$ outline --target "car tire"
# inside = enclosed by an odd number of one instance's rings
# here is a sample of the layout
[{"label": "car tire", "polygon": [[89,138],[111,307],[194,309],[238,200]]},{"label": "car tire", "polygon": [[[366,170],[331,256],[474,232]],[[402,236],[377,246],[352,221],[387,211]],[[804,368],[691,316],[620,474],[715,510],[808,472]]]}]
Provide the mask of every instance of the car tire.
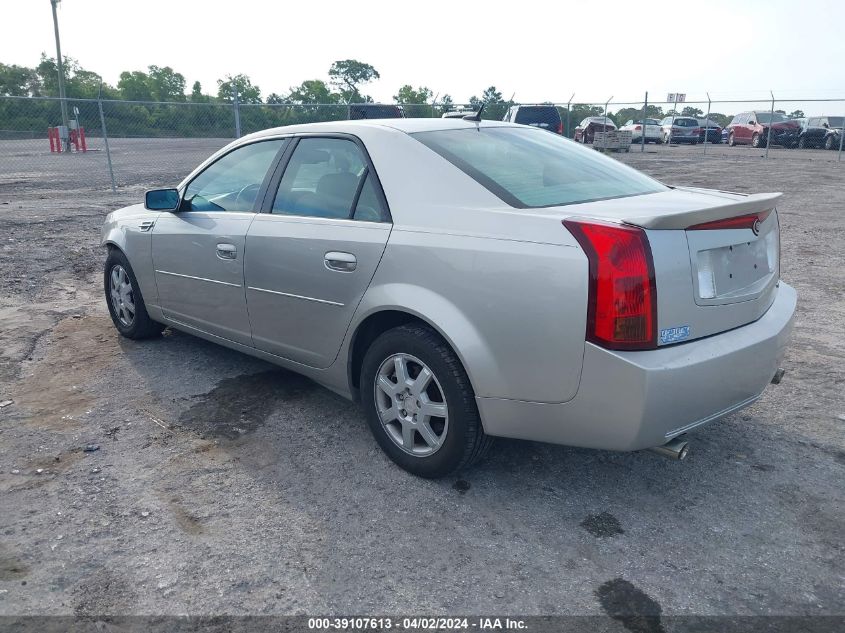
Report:
[{"label": "car tire", "polygon": [[148,315],[138,283],[128,259],[123,252],[116,248],[110,248],[104,267],[104,293],[109,312],[115,327],[122,336],[135,340],[150,338],[160,335],[165,326],[152,320]]},{"label": "car tire", "polygon": [[[361,368],[361,400],[371,432],[382,449],[395,463],[412,474],[426,478],[440,478],[473,464],[484,456],[493,439],[484,432],[471,384],[461,362],[446,341],[431,328],[421,325],[405,325],[384,332],[371,344],[364,357]],[[429,374],[424,389],[417,385],[425,369]],[[423,414],[426,409],[443,412],[444,416]],[[405,389],[393,385],[406,384]]]},{"label": "car tire", "polygon": [[805,149],[809,146],[808,145],[806,140],[804,136],[800,137],[798,141],[797,146],[799,149]]},{"label": "car tire", "polygon": [[733,132],[730,132],[728,136],[728,145],[733,148],[736,144],[735,137]]},{"label": "car tire", "polygon": [[755,148],[766,148],[766,142],[759,133],[755,132],[752,137],[751,145]]},{"label": "car tire", "polygon": [[833,140],[834,140],[832,135],[828,135],[824,142],[824,148],[827,150],[831,150],[835,149]]}]

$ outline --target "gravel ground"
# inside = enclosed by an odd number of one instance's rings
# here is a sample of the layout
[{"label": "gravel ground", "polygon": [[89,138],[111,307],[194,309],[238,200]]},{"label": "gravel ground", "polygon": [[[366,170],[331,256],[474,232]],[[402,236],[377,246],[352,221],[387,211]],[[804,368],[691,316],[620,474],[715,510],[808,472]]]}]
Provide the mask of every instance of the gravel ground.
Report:
[{"label": "gravel ground", "polygon": [[452,479],[427,482],[404,473],[382,456],[356,406],[291,373],[176,331],[144,344],[120,339],[112,327],[101,294],[99,227],[107,211],[140,199],[144,187],[173,183],[171,157],[185,170],[214,148],[213,141],[163,160],[161,143],[124,142],[132,181],[116,194],[89,191],[67,172],[39,185],[25,169],[0,178],[0,400],[14,400],[0,411],[0,615],[418,613],[612,614],[633,605],[664,616],[698,614],[844,615],[843,523],[845,304],[845,167],[815,153],[774,150],[765,163],[743,148],[701,161],[699,148],[665,148],[620,158],[667,182],[749,192],[782,191],[783,277],[799,291],[799,310],[784,381],[749,409],[693,433],[690,459],[678,464],[649,453],[619,454],[500,439],[481,465]]}]

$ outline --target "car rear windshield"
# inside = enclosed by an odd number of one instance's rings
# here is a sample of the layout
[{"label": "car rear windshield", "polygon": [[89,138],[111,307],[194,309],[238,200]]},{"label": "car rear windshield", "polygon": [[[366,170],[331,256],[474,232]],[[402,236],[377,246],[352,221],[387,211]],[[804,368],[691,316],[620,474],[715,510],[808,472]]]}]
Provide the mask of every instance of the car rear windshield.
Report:
[{"label": "car rear windshield", "polygon": [[786,116],[780,113],[758,112],[756,114],[757,118],[757,122],[761,124],[766,124],[770,122],[784,122],[789,120]]},{"label": "car rear windshield", "polygon": [[659,192],[667,189],[664,185],[617,161],[562,137],[533,129],[501,127],[473,127],[467,129],[420,132],[411,135],[450,162],[508,204],[518,208],[532,208],[564,205]]},{"label": "car rear windshield", "polygon": [[523,107],[518,108],[514,122],[521,124],[532,124],[556,129],[561,122],[560,114],[554,106],[535,106]]},{"label": "car rear windshield", "polygon": [[675,126],[684,127],[697,127],[699,124],[696,119],[680,118],[676,118],[673,123]]}]

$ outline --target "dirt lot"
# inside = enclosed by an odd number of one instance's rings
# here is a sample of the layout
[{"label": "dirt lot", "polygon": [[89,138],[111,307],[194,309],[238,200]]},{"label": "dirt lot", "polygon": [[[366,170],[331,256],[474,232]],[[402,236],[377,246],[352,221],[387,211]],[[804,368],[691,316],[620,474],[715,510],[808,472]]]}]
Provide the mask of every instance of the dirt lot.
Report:
[{"label": "dirt lot", "polygon": [[56,168],[38,165],[0,176],[0,400],[13,400],[0,414],[0,614],[109,614],[436,613],[601,614],[641,608],[656,614],[845,614],[845,568],[843,564],[845,377],[845,168],[808,151],[763,162],[739,147],[734,157],[697,159],[700,148],[673,148],[621,158],[667,182],[744,191],[782,191],[783,277],[800,293],[799,311],[785,379],[751,408],[693,433],[691,458],[678,464],[649,453],[618,454],[514,441],[497,441],[484,464],[453,479],[433,482],[414,478],[393,466],[376,447],[357,407],[294,374],[177,332],[140,344],[117,338],[102,300],[98,229],[108,210],[139,200],[144,188],[179,180],[168,175],[176,160],[184,172],[213,148],[211,142],[179,155],[157,143],[128,143],[122,162],[132,176],[118,194],[91,191],[68,172],[45,184],[30,177]]}]

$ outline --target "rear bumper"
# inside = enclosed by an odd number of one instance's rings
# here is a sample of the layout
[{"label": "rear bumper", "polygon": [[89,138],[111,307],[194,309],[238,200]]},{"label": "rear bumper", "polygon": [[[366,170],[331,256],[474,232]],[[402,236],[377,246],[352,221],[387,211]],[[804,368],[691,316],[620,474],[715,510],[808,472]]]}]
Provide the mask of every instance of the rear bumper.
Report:
[{"label": "rear bumper", "polygon": [[562,403],[542,403],[490,398],[476,398],[485,430],[491,435],[602,449],[628,451],[662,445],[670,439],[705,423],[719,419],[750,404],[759,398],[780,364],[791,332],[796,302],[795,290],[781,281],[774,303],[758,321],[734,330],[700,340],[650,351],[614,352],[586,343],[579,391],[572,400]]}]

